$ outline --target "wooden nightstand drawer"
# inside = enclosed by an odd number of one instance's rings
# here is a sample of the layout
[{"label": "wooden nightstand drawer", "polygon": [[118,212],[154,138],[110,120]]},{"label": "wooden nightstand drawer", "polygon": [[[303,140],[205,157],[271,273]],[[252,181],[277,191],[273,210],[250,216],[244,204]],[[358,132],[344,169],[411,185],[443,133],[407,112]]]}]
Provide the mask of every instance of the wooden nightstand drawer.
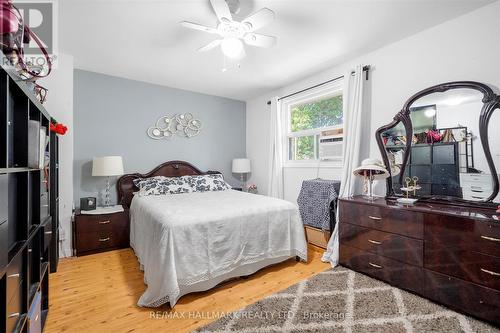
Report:
[{"label": "wooden nightstand drawer", "polygon": [[99,231],[108,230],[112,230],[118,228],[124,228],[128,227],[128,217],[126,212],[119,212],[121,213],[116,213],[100,215],[85,215],[81,214],[76,216],[76,228],[78,229],[78,233],[83,233]]},{"label": "wooden nightstand drawer", "polygon": [[77,254],[80,255],[85,252],[102,250],[109,249],[128,247],[129,245],[129,232],[128,228],[120,228],[120,229],[89,232],[78,233],[76,241],[77,241]]}]

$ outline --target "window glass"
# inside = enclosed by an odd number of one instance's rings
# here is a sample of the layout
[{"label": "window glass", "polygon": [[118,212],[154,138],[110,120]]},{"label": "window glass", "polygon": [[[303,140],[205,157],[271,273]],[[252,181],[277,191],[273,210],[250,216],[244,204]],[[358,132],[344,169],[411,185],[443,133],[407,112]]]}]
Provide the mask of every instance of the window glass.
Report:
[{"label": "window glass", "polygon": [[300,131],[333,126],[340,125],[343,123],[343,106],[342,95],[336,95],[338,96],[329,97],[291,106],[290,113],[290,126],[291,132],[296,132]]}]

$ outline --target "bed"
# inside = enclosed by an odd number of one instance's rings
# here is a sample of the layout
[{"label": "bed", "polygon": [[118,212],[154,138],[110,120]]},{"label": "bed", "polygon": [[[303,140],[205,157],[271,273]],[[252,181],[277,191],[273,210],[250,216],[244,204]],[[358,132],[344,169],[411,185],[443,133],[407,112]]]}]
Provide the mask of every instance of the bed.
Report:
[{"label": "bed", "polygon": [[134,196],[136,189],[132,180],[139,178],[148,178],[158,176],[175,177],[212,174],[217,172],[203,172],[186,162],[172,161],[163,164],[147,174],[130,174],[122,176],[117,183],[119,200],[130,211],[130,243],[139,261],[147,288],[138,301],[138,306],[149,307],[158,307],[168,302],[172,308],[180,297],[188,293],[207,290],[228,279],[249,275],[265,267],[296,257],[307,261],[307,245],[298,209],[296,205],[283,200],[233,190],[201,192],[148,196]]}]

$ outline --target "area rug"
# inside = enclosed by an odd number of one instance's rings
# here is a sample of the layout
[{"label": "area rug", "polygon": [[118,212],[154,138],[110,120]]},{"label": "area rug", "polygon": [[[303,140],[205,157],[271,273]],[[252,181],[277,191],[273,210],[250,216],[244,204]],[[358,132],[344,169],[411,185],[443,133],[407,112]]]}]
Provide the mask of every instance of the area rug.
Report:
[{"label": "area rug", "polygon": [[356,272],[341,267],[337,267],[310,278],[238,311],[221,316],[220,319],[196,331],[200,333],[227,333],[231,332],[252,333],[265,332],[348,333],[414,333],[441,332],[445,333],[466,332],[476,332],[481,333],[500,332],[500,330],[483,322],[450,310],[427,300]]}]

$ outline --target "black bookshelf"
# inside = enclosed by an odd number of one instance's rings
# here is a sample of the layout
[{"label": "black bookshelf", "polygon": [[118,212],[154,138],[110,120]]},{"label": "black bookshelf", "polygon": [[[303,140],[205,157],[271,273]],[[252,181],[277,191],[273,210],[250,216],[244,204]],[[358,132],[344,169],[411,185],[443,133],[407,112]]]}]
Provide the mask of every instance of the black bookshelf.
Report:
[{"label": "black bookshelf", "polygon": [[[49,125],[52,120],[49,114],[42,105],[10,68],[2,66],[0,70],[0,332],[24,332],[37,331],[37,324],[43,329],[48,311],[49,297],[49,272],[56,271],[58,259],[58,230],[59,226],[58,211],[58,137],[49,131]],[[43,137],[40,132],[33,129],[44,128],[47,137],[41,142],[33,133]],[[33,148],[37,145],[42,145],[43,155],[36,149],[37,155],[33,155]],[[33,163],[33,156],[41,156],[42,164]]]}]

